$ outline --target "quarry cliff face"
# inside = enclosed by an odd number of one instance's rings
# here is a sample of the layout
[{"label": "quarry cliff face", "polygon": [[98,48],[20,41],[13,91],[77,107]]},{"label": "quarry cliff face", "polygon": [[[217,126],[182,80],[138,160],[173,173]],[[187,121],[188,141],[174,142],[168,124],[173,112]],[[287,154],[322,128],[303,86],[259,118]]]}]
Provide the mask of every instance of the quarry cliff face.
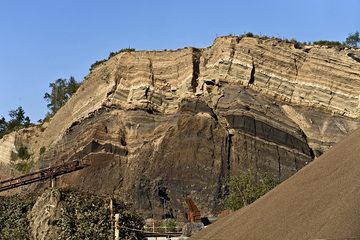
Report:
[{"label": "quarry cliff face", "polygon": [[[168,207],[180,215],[185,196],[191,196],[205,214],[220,210],[226,189],[225,184],[227,177],[245,169],[269,173],[279,180],[284,180],[328,149],[344,136],[360,126],[360,64],[355,56],[360,56],[360,50],[331,48],[316,46],[304,46],[296,49],[294,44],[274,39],[263,39],[243,37],[219,37],[210,48],[203,49],[189,48],[173,51],[145,51],[120,53],[92,69],[75,95],[56,114],[46,126],[40,127],[24,140],[32,153],[38,168],[78,158],[88,159],[92,166],[60,178],[58,182],[59,186],[70,186],[87,190],[118,194],[133,202],[135,208],[150,216],[162,213],[162,198],[167,198]],[[7,149],[0,154],[2,168],[11,162],[8,152],[15,148],[15,138],[23,139],[17,132],[16,136],[0,139],[0,149]],[[46,152],[40,155],[40,147],[46,148]]]}]

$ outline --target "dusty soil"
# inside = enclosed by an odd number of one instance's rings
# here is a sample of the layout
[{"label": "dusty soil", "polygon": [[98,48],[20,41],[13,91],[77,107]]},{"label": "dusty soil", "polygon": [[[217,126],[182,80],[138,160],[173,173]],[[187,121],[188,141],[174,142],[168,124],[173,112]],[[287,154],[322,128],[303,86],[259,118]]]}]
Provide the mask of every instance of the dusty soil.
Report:
[{"label": "dusty soil", "polygon": [[193,239],[217,239],[244,239],[248,240],[255,239],[278,239],[360,239],[360,138],[360,131],[359,129],[333,147],[323,155],[254,203],[242,209],[215,223],[192,238]]}]

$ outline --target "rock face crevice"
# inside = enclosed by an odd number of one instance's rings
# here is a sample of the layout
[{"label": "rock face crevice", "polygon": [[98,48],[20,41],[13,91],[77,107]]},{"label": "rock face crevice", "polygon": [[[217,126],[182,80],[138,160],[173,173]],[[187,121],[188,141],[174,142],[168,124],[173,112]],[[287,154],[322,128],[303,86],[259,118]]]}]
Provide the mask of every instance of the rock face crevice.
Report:
[{"label": "rock face crevice", "polygon": [[[226,178],[247,169],[268,173],[281,181],[289,177],[359,126],[360,64],[351,57],[359,54],[359,50],[349,49],[340,50],[315,46],[306,46],[302,49],[295,48],[292,44],[271,39],[263,40],[246,37],[219,37],[209,49],[186,48],[174,51],[145,51],[120,53],[94,68],[76,93],[64,107],[60,109],[47,125],[19,139],[27,144],[38,167],[44,167],[78,158],[86,159],[92,166],[59,179],[59,186],[71,186],[86,190],[120,195],[149,217],[160,216],[164,210],[158,195],[158,187],[166,189],[169,199],[165,210],[173,209],[176,216],[182,216],[183,202],[186,196],[190,195],[205,214],[220,210],[226,193]],[[0,149],[11,149],[14,144],[10,137],[0,141]],[[7,151],[0,154],[2,165],[11,165]],[[40,155],[40,147],[46,147],[46,152]],[[15,133],[18,137],[25,134]]]},{"label": "rock face crevice", "polygon": [[196,91],[196,88],[198,84],[198,80],[200,72],[199,64],[200,64],[201,51],[198,49],[194,48],[193,51],[193,60],[192,58],[193,66],[193,70],[191,84],[193,93],[197,92]]},{"label": "rock face crevice", "polygon": [[254,84],[255,78],[255,66],[253,58],[252,60],[252,66],[250,74],[250,78],[248,83],[250,84]]},{"label": "rock face crevice", "polygon": [[230,170],[231,163],[231,159],[232,143],[232,134],[228,134],[227,141],[227,148],[228,146],[227,155],[227,172],[230,172],[231,168]]}]

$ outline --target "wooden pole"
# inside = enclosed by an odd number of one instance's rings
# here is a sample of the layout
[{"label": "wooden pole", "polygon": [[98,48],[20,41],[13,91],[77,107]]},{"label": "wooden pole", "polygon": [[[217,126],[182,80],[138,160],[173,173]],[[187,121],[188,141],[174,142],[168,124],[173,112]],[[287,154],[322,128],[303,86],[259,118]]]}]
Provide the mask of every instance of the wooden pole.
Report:
[{"label": "wooden pole", "polygon": [[53,177],[52,175],[51,180],[51,188],[54,188],[55,186],[56,177]]},{"label": "wooden pole", "polygon": [[113,206],[113,200],[111,197],[109,205],[110,215],[110,219],[112,224],[111,225],[111,232],[113,235],[114,230],[114,226],[113,223],[114,219]]},{"label": "wooden pole", "polygon": [[120,217],[120,214],[115,214],[115,233],[114,231],[115,240],[120,240],[120,225],[119,221]]}]

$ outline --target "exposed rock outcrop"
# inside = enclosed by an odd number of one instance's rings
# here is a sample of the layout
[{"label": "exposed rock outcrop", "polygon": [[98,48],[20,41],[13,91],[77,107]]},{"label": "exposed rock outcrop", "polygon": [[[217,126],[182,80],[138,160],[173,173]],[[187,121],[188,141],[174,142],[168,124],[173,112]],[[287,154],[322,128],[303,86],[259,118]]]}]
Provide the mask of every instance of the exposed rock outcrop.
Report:
[{"label": "exposed rock outcrop", "polygon": [[[350,56],[359,55],[359,50],[350,49],[340,50],[315,46],[306,46],[302,49],[296,49],[293,44],[271,39],[265,40],[254,38],[222,37],[215,40],[213,46],[205,49],[187,48],[175,51],[145,51],[120,53],[93,69],[77,92],[64,107],[59,110],[46,127],[28,141],[40,168],[76,158],[86,158],[92,166],[59,179],[60,186],[71,186],[121,195],[150,216],[162,214],[163,201],[159,195],[160,190],[167,195],[167,207],[175,210],[175,214],[181,215],[182,204],[186,195],[191,195],[203,212],[217,211],[226,193],[225,182],[227,177],[242,169],[251,168],[255,171],[267,171],[280,180],[286,179],[325,151],[345,135],[359,126],[360,63]],[[40,156],[40,147],[46,147],[46,152]]]},{"label": "exposed rock outcrop", "polygon": [[31,239],[41,240],[52,239],[56,239],[59,234],[60,228],[56,226],[55,221],[57,221],[61,213],[59,204],[61,195],[59,191],[55,190],[46,190],[42,195],[37,198],[37,200],[29,214],[29,218],[31,231]]}]

